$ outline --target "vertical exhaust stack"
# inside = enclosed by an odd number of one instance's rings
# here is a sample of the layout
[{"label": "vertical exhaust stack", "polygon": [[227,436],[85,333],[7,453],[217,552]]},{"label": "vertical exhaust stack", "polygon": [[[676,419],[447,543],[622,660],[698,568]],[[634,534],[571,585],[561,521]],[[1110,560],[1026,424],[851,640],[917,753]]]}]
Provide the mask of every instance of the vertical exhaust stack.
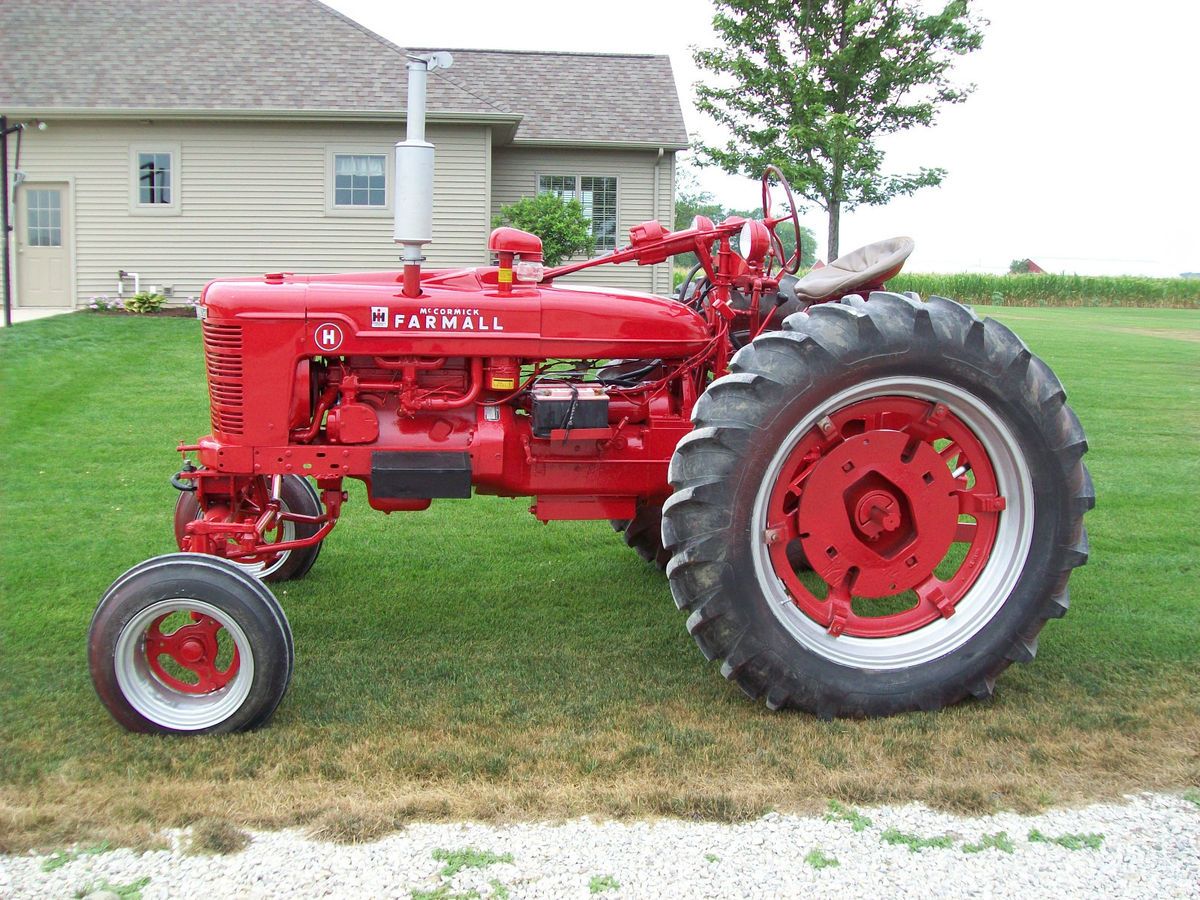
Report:
[{"label": "vertical exhaust stack", "polygon": [[395,144],[395,208],[394,241],[402,246],[403,276],[403,294],[409,297],[420,297],[420,266],[424,259],[422,246],[432,240],[433,183],[434,171],[434,146],[425,140],[426,92],[428,70],[449,68],[454,60],[449,52],[436,52],[427,54],[409,54],[407,65],[408,75],[406,139]]}]

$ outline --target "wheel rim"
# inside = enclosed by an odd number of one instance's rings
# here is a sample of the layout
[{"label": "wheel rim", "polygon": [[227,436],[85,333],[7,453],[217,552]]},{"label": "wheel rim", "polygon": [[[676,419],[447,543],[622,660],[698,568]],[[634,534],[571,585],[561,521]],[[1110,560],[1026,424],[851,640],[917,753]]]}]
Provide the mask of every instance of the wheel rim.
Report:
[{"label": "wheel rim", "polygon": [[161,727],[190,732],[218,725],[237,712],[250,693],[254,672],[254,655],[245,632],[229,614],[204,600],[180,598],[157,601],[136,614],[119,634],[114,653],[116,679],[124,697],[138,713]]},{"label": "wheel rim", "polygon": [[[922,377],[890,377],[870,381],[841,392],[805,416],[788,434],[766,468],[755,500],[753,553],[756,573],[773,614],[800,644],[839,664],[870,669],[903,668],[937,659],[961,646],[995,617],[1016,584],[1030,549],[1035,501],[1028,467],[1014,434],[977,396],[956,385]],[[789,563],[788,547],[802,548],[814,571],[803,576]]]}]

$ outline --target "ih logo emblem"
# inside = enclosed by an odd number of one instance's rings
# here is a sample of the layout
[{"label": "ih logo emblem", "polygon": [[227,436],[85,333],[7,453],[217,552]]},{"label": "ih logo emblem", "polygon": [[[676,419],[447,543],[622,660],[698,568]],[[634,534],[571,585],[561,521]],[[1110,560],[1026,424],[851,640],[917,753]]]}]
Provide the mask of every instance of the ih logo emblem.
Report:
[{"label": "ih logo emblem", "polygon": [[388,324],[388,307],[373,306],[371,309],[371,328],[386,328]]},{"label": "ih logo emblem", "polygon": [[322,351],[329,352],[337,350],[340,346],[343,340],[343,335],[342,331],[338,325],[331,323],[327,323],[317,326],[315,337],[316,344]]}]

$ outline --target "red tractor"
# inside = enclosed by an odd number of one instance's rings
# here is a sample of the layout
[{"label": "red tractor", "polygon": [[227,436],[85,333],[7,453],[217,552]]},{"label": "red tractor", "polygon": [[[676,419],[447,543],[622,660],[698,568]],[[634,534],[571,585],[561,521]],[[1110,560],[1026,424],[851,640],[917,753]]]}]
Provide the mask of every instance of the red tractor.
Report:
[{"label": "red tractor", "polygon": [[[798,218],[790,190],[778,170],[764,174],[762,220],[697,221],[675,233],[652,221],[632,228],[630,245],[597,259],[544,270],[537,236],[499,228],[488,241],[496,266],[422,272],[421,247],[428,242],[433,148],[423,138],[424,73],[449,59],[437,54],[410,61],[409,139],[397,145],[397,240],[405,247],[403,272],[325,276],[279,274],[211,282],[200,304],[213,432],[184,447],[175,519],[179,552],[148,560],[122,575],[100,600],[89,631],[89,666],[100,698],[119,723],[135,732],[220,733],[254,728],[268,720],[289,686],[293,641],[283,610],[265,583],[301,577],[312,567],[346,500],[345,478],[364,481],[370,506],[386,512],[427,509],[433,499],[527,495],[539,520],[608,519],[641,556],[666,570],[672,594],[702,652],[751,698],[830,716],[879,716],[987,697],[1009,662],[1031,660],[1042,624],[1067,610],[1069,573],[1088,559],[1083,515],[1094,503],[1083,432],[1058,379],[1009,329],[954,302],[885,291],[913,247],[908,238],[868,245],[798,279],[798,251],[786,259],[775,229]],[[690,251],[700,260],[676,298],[577,286],[562,276],[600,264],[653,264]],[[786,213],[771,210],[771,180],[788,195]]]}]

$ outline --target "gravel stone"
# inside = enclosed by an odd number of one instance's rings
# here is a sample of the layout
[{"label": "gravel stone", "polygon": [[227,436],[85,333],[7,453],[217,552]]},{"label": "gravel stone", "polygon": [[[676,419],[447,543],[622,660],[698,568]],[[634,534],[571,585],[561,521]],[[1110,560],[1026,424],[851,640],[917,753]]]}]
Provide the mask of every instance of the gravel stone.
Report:
[{"label": "gravel stone", "polygon": [[[47,855],[0,856],[0,898],[86,897],[108,900],[112,892],[147,877],[143,900],[347,896],[370,898],[410,898],[415,890],[494,897],[501,888],[510,898],[774,898],[792,896],[842,899],[854,895],[1019,898],[1031,897],[1200,898],[1200,808],[1173,794],[1142,794],[1120,803],[1052,810],[1033,817],[1007,813],[966,819],[918,805],[857,809],[873,823],[857,833],[848,821],[771,813],[753,822],[726,825],[672,820],[620,822],[579,819],[560,823],[482,824],[415,824],[373,843],[349,846],[311,840],[302,831],[253,832],[247,849],[222,857],[187,856],[188,831],[168,833],[171,849],[138,853],[125,849],[77,857],[48,873],[41,869]],[[511,855],[513,861],[464,868],[448,878],[433,851],[468,849]],[[888,828],[923,838],[951,836],[953,847],[917,850],[880,838]],[[1071,850],[1057,844],[1028,840],[1033,828],[1048,838],[1102,834],[1099,848]],[[1013,852],[994,847],[968,853],[962,847],[1001,832],[1008,836]],[[839,863],[818,869],[804,859],[814,849]],[[592,879],[618,886],[593,895]]]}]

